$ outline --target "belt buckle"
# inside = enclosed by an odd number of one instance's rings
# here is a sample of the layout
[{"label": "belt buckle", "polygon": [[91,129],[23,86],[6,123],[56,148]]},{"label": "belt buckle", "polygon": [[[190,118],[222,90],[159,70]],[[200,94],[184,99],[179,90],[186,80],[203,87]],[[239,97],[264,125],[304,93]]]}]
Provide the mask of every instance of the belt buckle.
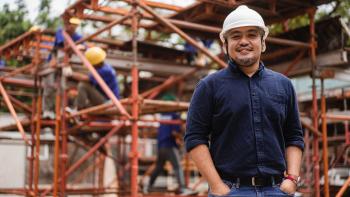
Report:
[{"label": "belt buckle", "polygon": [[255,179],[255,177],[252,177],[251,181],[252,179],[252,186],[256,186]]}]

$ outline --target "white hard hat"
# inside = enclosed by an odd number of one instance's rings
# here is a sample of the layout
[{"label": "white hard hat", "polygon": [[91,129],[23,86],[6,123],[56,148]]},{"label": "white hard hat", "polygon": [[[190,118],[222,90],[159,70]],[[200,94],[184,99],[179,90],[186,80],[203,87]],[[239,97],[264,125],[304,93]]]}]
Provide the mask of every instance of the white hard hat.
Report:
[{"label": "white hard hat", "polygon": [[265,51],[266,47],[265,44],[265,40],[269,32],[268,28],[265,25],[264,21],[262,17],[259,13],[254,10],[249,8],[245,5],[241,5],[234,10],[226,17],[224,21],[222,30],[220,33],[220,38],[223,43],[225,43],[225,40],[224,35],[230,30],[234,28],[240,27],[251,26],[256,26],[260,28],[264,31],[263,40],[263,46],[262,51]]}]

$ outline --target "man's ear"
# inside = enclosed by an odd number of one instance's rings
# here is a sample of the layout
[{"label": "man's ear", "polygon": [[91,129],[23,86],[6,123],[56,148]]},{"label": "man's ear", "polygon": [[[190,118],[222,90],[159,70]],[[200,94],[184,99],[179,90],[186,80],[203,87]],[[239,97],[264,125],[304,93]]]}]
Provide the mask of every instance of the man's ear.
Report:
[{"label": "man's ear", "polygon": [[227,53],[227,41],[225,41],[222,46],[222,49],[226,55]]},{"label": "man's ear", "polygon": [[266,43],[264,39],[262,42],[262,52],[265,52],[266,48]]}]

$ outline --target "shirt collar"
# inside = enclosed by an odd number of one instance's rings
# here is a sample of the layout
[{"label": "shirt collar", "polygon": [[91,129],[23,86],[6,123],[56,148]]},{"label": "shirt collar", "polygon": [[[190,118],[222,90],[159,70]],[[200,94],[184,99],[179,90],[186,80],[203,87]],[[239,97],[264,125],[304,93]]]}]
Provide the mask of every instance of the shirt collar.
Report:
[{"label": "shirt collar", "polygon": [[[234,73],[239,73],[245,75],[243,76],[248,76],[243,72],[242,72],[234,61],[230,60],[229,61],[229,66],[228,66],[230,71]],[[257,71],[253,76],[257,75],[260,76],[262,75],[265,69],[264,63],[261,60],[259,63],[259,67]]]}]

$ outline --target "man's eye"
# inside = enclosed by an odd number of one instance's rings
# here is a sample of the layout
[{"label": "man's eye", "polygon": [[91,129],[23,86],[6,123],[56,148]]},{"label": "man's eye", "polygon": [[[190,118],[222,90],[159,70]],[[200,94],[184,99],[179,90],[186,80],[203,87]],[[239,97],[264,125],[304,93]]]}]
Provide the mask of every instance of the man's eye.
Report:
[{"label": "man's eye", "polygon": [[240,39],[241,36],[239,35],[232,35],[231,38],[234,39]]},{"label": "man's eye", "polygon": [[252,33],[250,34],[247,35],[251,38],[255,38],[258,37],[258,34],[254,33]]}]

